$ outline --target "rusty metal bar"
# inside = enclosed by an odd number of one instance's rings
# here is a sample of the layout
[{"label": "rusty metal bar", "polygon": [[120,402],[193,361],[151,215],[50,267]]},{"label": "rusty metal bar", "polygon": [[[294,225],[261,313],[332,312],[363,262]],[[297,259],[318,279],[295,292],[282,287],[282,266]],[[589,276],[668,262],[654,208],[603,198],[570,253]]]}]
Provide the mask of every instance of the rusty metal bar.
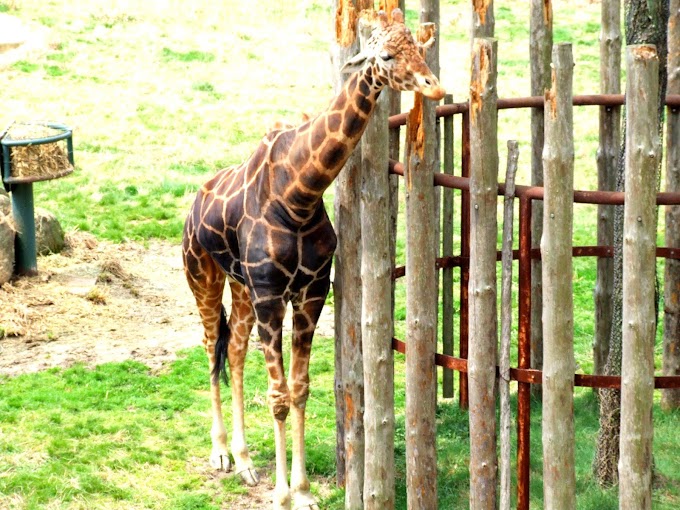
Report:
[{"label": "rusty metal bar", "polygon": [[[623,205],[624,201],[624,192],[600,191],[574,190],[574,203],[598,205]],[[435,185],[462,190],[465,192],[469,190],[469,179],[464,176],[454,176],[443,174],[435,174],[433,181]],[[535,200],[543,200],[544,195],[544,191],[542,187],[529,186],[525,185],[517,185],[515,196],[518,197],[525,196]],[[680,193],[659,192],[656,201],[657,205],[680,205]],[[403,164],[399,162],[391,160],[389,164],[389,168],[391,173],[403,176]],[[498,195],[503,196],[505,189],[504,182],[498,185]]]},{"label": "rusty metal bar", "polygon": [[[584,374],[574,374],[574,386],[583,387],[619,389],[621,384],[621,376],[611,376]],[[533,369],[510,368],[510,379],[519,383],[532,384],[542,384],[542,371]],[[435,365],[447,368],[463,373],[467,373],[467,360],[447,355],[435,353]],[[655,389],[663,389],[680,388],[680,376],[655,376]],[[396,338],[392,338],[392,346],[394,350],[402,354],[406,353],[406,343]]]},{"label": "rusty metal bar", "polygon": [[[620,106],[624,104],[624,96],[621,94],[596,94],[592,95],[578,95],[573,97],[573,106],[602,106],[609,107]],[[512,98],[504,98],[498,99],[497,105],[499,110],[504,109],[535,108],[543,109],[544,101],[544,96],[528,96],[530,97]],[[459,114],[466,114],[469,106],[467,102],[440,106],[436,108],[437,117],[444,117]],[[404,113],[389,117],[389,127],[393,128],[405,125],[406,121],[406,114]],[[672,108],[676,108],[680,107],[680,95],[666,95],[666,105]]]},{"label": "rusty metal bar", "polygon": [[[530,324],[531,290],[531,198],[521,195],[519,210],[519,305],[518,314],[519,318],[518,335],[518,362],[519,368],[528,369],[530,365]],[[530,384],[521,382],[518,385],[518,413],[517,417],[518,429],[518,449],[517,454],[518,510],[529,510],[530,457]]]},{"label": "rusty metal bar", "polygon": [[[470,248],[469,244],[470,230],[470,203],[469,188],[470,166],[470,121],[468,111],[462,113],[462,132],[461,171],[462,177],[467,183],[467,189],[462,189],[461,204],[461,240],[460,253],[461,261],[460,294],[460,313],[459,354],[461,358],[467,359],[468,353],[469,325],[469,299],[468,295],[469,273],[469,260]],[[459,377],[459,407],[467,410],[469,405],[468,396],[468,381],[467,374],[461,373]]]}]

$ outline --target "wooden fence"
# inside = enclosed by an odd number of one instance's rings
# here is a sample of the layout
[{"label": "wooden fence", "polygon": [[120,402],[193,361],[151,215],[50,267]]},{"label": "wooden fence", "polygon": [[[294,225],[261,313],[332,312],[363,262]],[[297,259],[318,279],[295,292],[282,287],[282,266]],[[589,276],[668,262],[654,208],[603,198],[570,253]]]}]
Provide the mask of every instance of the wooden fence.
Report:
[{"label": "wooden fence", "polygon": [[[614,248],[598,234],[598,246],[572,246],[573,203],[625,206],[625,237],[631,241],[624,260],[653,287],[655,258],[680,261],[680,246],[656,247],[656,226],[649,212],[659,205],[676,212],[680,206],[680,189],[655,194],[656,178],[649,177],[650,168],[658,166],[659,146],[654,107],[645,109],[640,92],[653,93],[655,50],[649,47],[628,47],[627,152],[639,155],[626,163],[627,192],[573,190],[573,133],[572,106],[599,106],[603,125],[598,167],[612,159],[611,140],[617,136],[606,129],[606,122],[615,122],[625,97],[619,94],[571,96],[571,45],[556,45],[552,54],[552,81],[547,95],[498,100],[495,86],[497,41],[480,37],[474,40],[470,101],[436,107],[417,97],[415,108],[424,108],[430,115],[398,114],[389,118],[389,134],[380,126],[389,108],[386,100],[364,138],[362,172],[366,179],[361,193],[362,229],[361,271],[363,294],[360,335],[350,333],[352,345],[338,344],[341,356],[363,345],[363,359],[354,352],[337,362],[343,377],[336,388],[342,414],[338,458],[346,461],[339,476],[347,486],[346,508],[394,508],[394,393],[391,352],[385,349],[393,330],[384,323],[387,311],[393,308],[392,280],[407,277],[407,341],[392,339],[392,348],[406,355],[406,452],[408,508],[436,509],[436,365],[446,369],[444,395],[452,395],[453,371],[460,372],[459,403],[470,415],[470,508],[495,508],[497,497],[496,420],[497,355],[496,264],[502,257],[496,250],[498,197],[505,194],[507,186],[498,182],[497,116],[505,109],[529,108],[543,113],[545,146],[541,153],[542,185],[517,185],[507,198],[519,202],[519,246],[510,257],[519,261],[518,290],[518,366],[510,368],[508,358],[501,359],[501,374],[518,384],[517,426],[517,508],[529,509],[531,387],[543,384],[544,499],[546,508],[572,508],[575,503],[573,387],[621,388],[624,417],[651,416],[652,388],[680,388],[680,376],[654,376],[649,323],[654,320],[653,292],[638,283],[624,285],[624,309],[628,350],[624,352],[623,377],[574,373],[571,265],[572,257],[597,257],[599,262],[612,258]],[[628,481],[620,497],[642,502],[651,487],[651,462],[640,461],[652,452],[648,426],[641,435],[639,429],[622,428],[630,448],[621,448],[622,464],[634,466],[621,476]],[[444,293],[452,293],[454,273],[459,270],[460,283],[458,357],[453,357],[453,302],[447,297],[444,304],[444,353],[436,353],[437,332],[436,269],[444,271]],[[394,231],[394,183],[387,180],[384,168],[403,179],[406,192],[407,266],[394,268]],[[459,254],[453,254],[451,189],[461,194]],[[435,224],[437,189],[442,188],[444,255],[437,257],[439,224]],[[532,328],[541,327],[543,370],[532,366]],[[542,261],[540,322],[532,321],[532,304],[536,299],[536,261]],[[444,117],[444,173],[434,172],[440,141],[435,119]],[[395,160],[400,127],[407,125],[405,165]],[[680,109],[680,95],[670,95],[665,99],[671,113]],[[454,149],[453,125],[460,118],[461,146]],[[339,313],[337,327],[346,338],[351,324]],[[460,154],[461,176],[452,175],[453,154]],[[596,295],[599,324],[604,292]],[[537,239],[535,218],[545,206]],[[349,267],[336,265],[336,274],[350,275]],[[508,508],[510,499],[506,493],[499,495],[504,508]],[[598,262],[598,286],[605,266]],[[645,388],[644,399],[630,398]],[[416,148],[418,129],[424,145]],[[356,407],[365,395],[366,408]],[[359,375],[357,362],[363,364],[363,376]],[[510,486],[506,471],[504,491]],[[605,93],[617,87],[603,85]],[[550,470],[560,476],[544,476]]]}]

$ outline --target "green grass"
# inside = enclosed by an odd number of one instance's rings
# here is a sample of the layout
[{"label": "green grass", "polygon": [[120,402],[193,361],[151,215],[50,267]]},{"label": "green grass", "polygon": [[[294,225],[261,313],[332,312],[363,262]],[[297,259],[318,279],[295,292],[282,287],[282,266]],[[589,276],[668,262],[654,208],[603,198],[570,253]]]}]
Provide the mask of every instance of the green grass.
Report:
[{"label": "green grass", "polygon": [[[145,366],[137,362],[111,363],[89,370],[81,366],[0,380],[0,507],[6,508],[10,501],[20,500],[23,508],[41,508],[56,504],[63,508],[103,508],[110,504],[125,508],[228,508],[229,499],[248,491],[235,479],[217,480],[209,476],[210,426],[207,364],[204,351],[197,348],[186,352],[160,375],[151,375]],[[324,480],[334,474],[334,446],[332,382],[332,341],[320,339],[313,355],[313,378],[320,383],[309,402],[307,412],[315,424],[308,432],[308,470],[315,480]],[[271,470],[274,457],[271,423],[265,397],[267,383],[263,355],[256,350],[248,355],[246,394],[249,442],[257,468]]]},{"label": "green grass", "polygon": [[[108,363],[91,370],[78,366],[0,380],[0,508],[20,500],[19,508],[104,508],[109,507],[166,509],[187,508],[229,508],[229,502],[249,492],[234,476],[215,480],[206,462],[210,451],[210,407],[205,354],[200,347],[185,352],[160,374],[150,374],[146,367],[138,362]],[[312,356],[312,393],[308,403],[307,464],[314,492],[321,497],[323,508],[343,509],[342,491],[332,488],[334,467],[333,340],[318,338]],[[469,447],[467,414],[450,401],[441,401],[437,411],[438,488],[440,508],[467,508]],[[577,390],[575,405],[578,508],[598,510],[618,507],[616,490],[600,490],[590,472],[598,426],[597,405],[591,390]],[[261,352],[253,351],[247,355],[245,394],[249,444],[257,468],[270,473],[273,468],[274,452],[269,413],[266,406],[266,370]],[[680,503],[680,479],[676,456],[680,443],[676,430],[680,413],[661,413],[656,405],[654,450],[656,475],[662,482],[654,492],[655,508],[672,510]],[[404,360],[399,354],[395,363],[397,509],[406,508],[405,481]],[[532,402],[531,504],[540,509],[542,503],[541,474],[540,403]],[[222,390],[225,409],[229,409],[229,390]]]}]

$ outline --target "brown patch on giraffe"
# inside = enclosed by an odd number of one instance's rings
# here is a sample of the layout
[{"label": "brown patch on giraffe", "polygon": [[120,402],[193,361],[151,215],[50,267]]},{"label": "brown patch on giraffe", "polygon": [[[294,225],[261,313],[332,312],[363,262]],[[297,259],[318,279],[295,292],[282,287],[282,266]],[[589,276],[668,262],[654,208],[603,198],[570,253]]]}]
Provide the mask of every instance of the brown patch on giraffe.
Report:
[{"label": "brown patch on giraffe", "polygon": [[[347,153],[348,149],[347,145],[337,140],[329,139],[322,147],[319,157],[320,162],[323,168],[331,168],[337,165],[337,162],[343,158]],[[324,178],[327,176],[322,174]]]},{"label": "brown patch on giraffe", "polygon": [[344,135],[351,139],[357,137],[363,128],[365,123],[364,119],[360,116],[358,111],[351,106],[348,106],[343,120],[342,129]]},{"label": "brown patch on giraffe", "polygon": [[[479,18],[481,24],[484,25],[486,24],[486,16],[490,5],[493,0],[473,0],[473,8]],[[543,0],[548,1],[550,0]]]},{"label": "brown patch on giraffe", "polygon": [[310,144],[312,151],[317,151],[321,145],[322,145],[326,138],[326,133],[319,130],[312,130],[310,137]]},{"label": "brown patch on giraffe", "polygon": [[334,133],[338,131],[342,122],[342,115],[338,112],[329,115],[327,119],[327,127],[330,133]]}]

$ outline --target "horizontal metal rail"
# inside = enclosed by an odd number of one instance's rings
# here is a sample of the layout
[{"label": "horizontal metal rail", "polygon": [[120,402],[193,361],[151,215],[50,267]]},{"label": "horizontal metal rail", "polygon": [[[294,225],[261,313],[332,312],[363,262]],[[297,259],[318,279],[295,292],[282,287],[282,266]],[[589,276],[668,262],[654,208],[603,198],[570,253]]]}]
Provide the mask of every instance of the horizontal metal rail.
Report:
[{"label": "horizontal metal rail", "polygon": [[[594,375],[586,374],[574,374],[574,385],[580,387],[621,389],[621,376],[615,376]],[[530,384],[542,384],[542,371],[534,369],[510,368],[510,380]],[[435,365],[464,373],[467,373],[467,359],[436,353],[435,356]],[[655,389],[669,389],[680,388],[680,376],[655,376]],[[392,338],[392,345],[394,350],[406,355],[406,343],[396,338]],[[498,375],[498,366],[496,369]]]}]

